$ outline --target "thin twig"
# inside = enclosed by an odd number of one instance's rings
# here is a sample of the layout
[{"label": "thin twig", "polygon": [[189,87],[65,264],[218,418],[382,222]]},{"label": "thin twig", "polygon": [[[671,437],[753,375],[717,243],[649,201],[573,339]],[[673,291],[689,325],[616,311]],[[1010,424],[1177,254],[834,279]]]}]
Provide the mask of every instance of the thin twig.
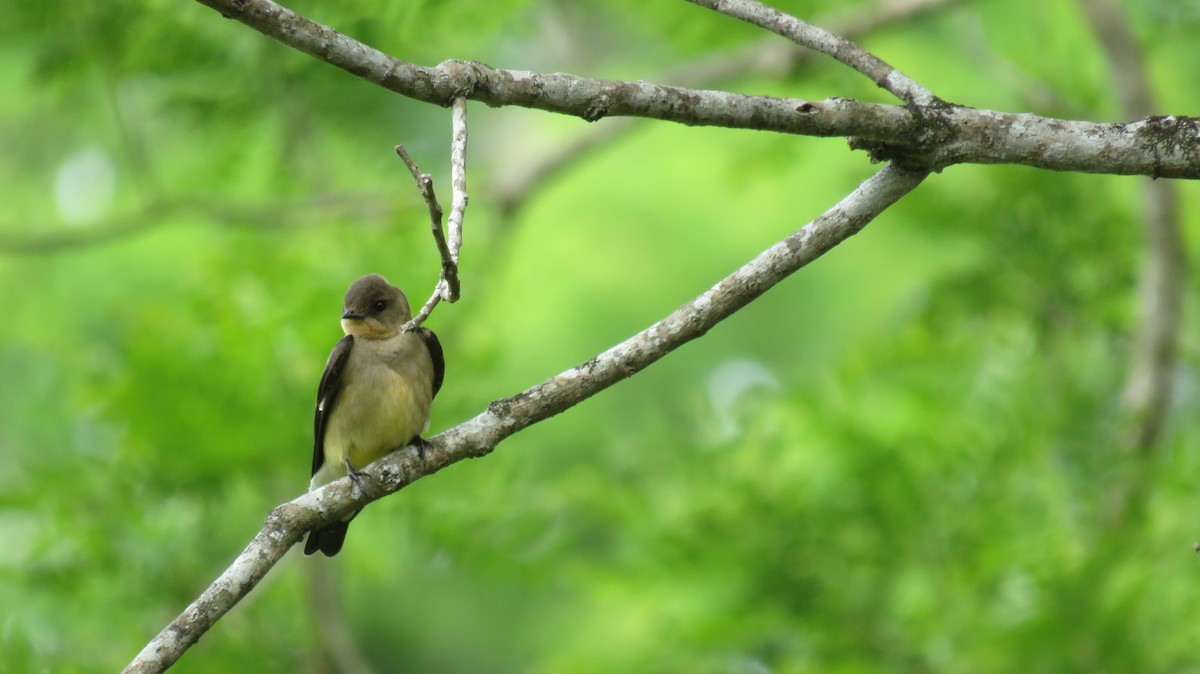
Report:
[{"label": "thin twig", "polygon": [[449,258],[443,256],[443,299],[450,303],[456,302],[460,295],[458,272],[459,254],[462,243],[462,227],[468,200],[466,189],[466,151],[467,139],[466,98],[456,97],[452,105],[451,179],[452,187],[452,203],[448,223]]},{"label": "thin twig", "polygon": [[853,42],[754,0],[688,0],[693,3],[771,31],[789,39],[798,44],[827,55],[847,65],[870,79],[877,85],[909,104],[919,106],[927,106],[940,102],[934,94],[900,71],[865,49]]},{"label": "thin twig", "polygon": [[395,151],[409,169],[416,183],[419,192],[427,205],[431,221],[431,229],[438,244],[439,250],[445,249],[446,245],[442,230],[442,224],[443,210],[438,201],[432,183],[432,176],[421,172],[419,167],[407,152],[403,145],[396,145]]},{"label": "thin twig", "polygon": [[502,440],[538,422],[554,416],[647,367],[684,344],[700,336],[786,278],[854,234],[924,180],[928,173],[889,164],[818,218],[766,250],[722,281],[648,328],[586,362],[514,396],[492,402],[484,412],[430,439],[425,451],[396,451],[364,469],[363,492],[356,490],[349,479],[341,479],[280,506],[269,513],[264,527],[231,565],[185,611],[153,638],[125,669],[125,673],[162,672],[173,663],[251,590],[308,530],[342,518],[365,505],[456,462],[490,453]]},{"label": "thin twig", "polygon": [[431,296],[414,318],[403,326],[402,330],[407,332],[417,329],[425,321],[442,298],[443,294],[442,289],[445,282],[445,270],[448,264],[452,266],[451,255],[442,226],[443,210],[436,196],[431,176],[421,172],[418,166],[402,145],[396,145],[395,151],[409,169],[429,212],[431,230],[442,261],[443,272]]},{"label": "thin twig", "polygon": [[438,303],[441,301],[443,283],[440,278],[431,296],[416,315],[400,329],[404,332],[410,332],[420,327],[429,316]]}]

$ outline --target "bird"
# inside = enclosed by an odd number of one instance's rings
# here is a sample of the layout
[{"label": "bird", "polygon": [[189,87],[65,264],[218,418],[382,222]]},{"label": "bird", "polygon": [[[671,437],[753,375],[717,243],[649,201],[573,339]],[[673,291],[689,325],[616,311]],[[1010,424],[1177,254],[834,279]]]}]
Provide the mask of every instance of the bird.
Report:
[{"label": "bird", "polygon": [[[428,430],[430,407],[444,380],[444,354],[437,336],[427,327],[405,332],[402,328],[413,316],[405,293],[378,274],[369,274],[354,281],[345,294],[341,324],[345,336],[333,347],[318,385],[314,425],[314,449],[309,492],[347,475],[361,491],[360,469],[396,449],[416,442],[422,454],[426,443],[420,435]],[[350,521],[360,512],[356,511],[343,521],[310,531],[304,550],[306,557],[319,551],[330,558],[341,551]]]}]

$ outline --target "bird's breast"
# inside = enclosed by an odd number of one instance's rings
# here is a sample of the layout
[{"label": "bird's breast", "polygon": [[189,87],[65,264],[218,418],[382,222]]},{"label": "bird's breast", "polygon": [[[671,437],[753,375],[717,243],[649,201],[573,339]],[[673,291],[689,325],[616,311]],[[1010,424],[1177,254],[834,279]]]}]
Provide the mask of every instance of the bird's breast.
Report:
[{"label": "bird's breast", "polygon": [[432,367],[427,353],[411,349],[408,338],[420,340],[413,335],[406,334],[380,344],[357,339],[344,374],[344,386],[331,412],[325,439],[325,463],[341,467],[344,456],[356,468],[361,468],[408,442],[426,429],[432,395],[431,385]]}]

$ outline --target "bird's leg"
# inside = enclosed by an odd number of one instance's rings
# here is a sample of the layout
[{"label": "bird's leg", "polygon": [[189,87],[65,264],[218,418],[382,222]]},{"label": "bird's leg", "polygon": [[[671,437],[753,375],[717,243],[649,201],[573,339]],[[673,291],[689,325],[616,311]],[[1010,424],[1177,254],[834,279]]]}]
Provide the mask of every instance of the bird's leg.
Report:
[{"label": "bird's leg", "polygon": [[364,473],[353,468],[349,461],[348,457],[344,457],[343,460],[344,465],[347,471],[347,474],[357,488],[359,493],[365,495],[365,489],[364,489],[361,481],[365,474]]},{"label": "bird's leg", "polygon": [[418,455],[423,463],[426,459],[426,451],[431,448],[432,444],[417,434],[413,439],[410,444],[415,444],[418,454]]}]

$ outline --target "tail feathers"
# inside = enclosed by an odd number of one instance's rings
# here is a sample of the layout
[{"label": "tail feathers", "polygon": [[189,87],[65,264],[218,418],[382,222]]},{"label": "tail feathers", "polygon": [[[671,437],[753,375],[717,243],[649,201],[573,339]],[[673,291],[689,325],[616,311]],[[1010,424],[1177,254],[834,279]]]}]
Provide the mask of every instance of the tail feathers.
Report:
[{"label": "tail feathers", "polygon": [[314,530],[310,532],[304,548],[304,555],[309,556],[315,554],[318,550],[328,557],[334,557],[342,548],[350,522],[362,510],[354,512],[346,521],[337,523],[323,529]]},{"label": "tail feathers", "polygon": [[313,530],[309,535],[303,552],[307,556],[315,554],[318,550],[328,557],[335,556],[342,548],[348,528],[348,523],[341,523],[322,530]]}]

